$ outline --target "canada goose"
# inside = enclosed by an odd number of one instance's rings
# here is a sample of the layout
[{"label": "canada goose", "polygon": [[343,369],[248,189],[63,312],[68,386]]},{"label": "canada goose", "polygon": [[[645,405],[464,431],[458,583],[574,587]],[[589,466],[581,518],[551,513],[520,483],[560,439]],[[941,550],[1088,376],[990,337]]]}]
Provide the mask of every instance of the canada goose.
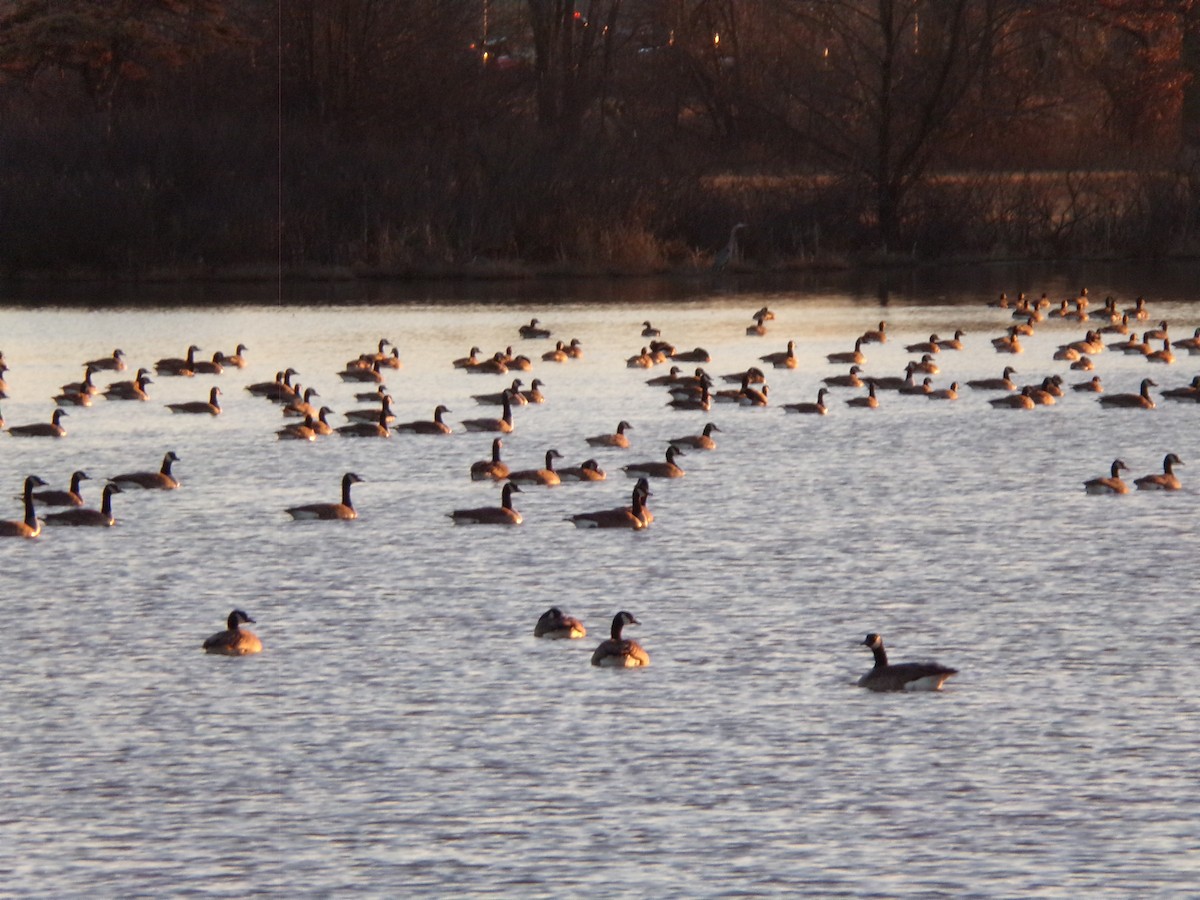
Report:
[{"label": "canada goose", "polygon": [[749,406],[762,407],[768,405],[769,386],[764,383],[760,389],[755,389],[750,386],[749,376],[745,376],[743,380],[741,388],[738,393],[737,402],[742,406]]},{"label": "canada goose", "polygon": [[623,528],[633,530],[643,530],[654,520],[646,505],[646,500],[651,494],[648,480],[640,477],[632,492],[630,505],[586,513],[579,513],[566,518],[578,528]]},{"label": "canada goose", "polygon": [[954,382],[947,388],[931,390],[925,396],[931,400],[957,400],[958,396],[959,382]]},{"label": "canada goose", "polygon": [[981,390],[990,390],[1017,391],[1018,387],[1010,376],[1018,372],[1011,366],[1006,366],[1003,370],[1001,377],[970,380],[966,382],[968,387]]},{"label": "canada goose", "polygon": [[66,411],[60,408],[56,408],[53,413],[50,422],[35,423],[26,425],[12,426],[7,429],[12,436],[36,437],[50,437],[61,438],[67,435],[66,429],[60,424],[62,418],[68,415]]},{"label": "canada goose", "polygon": [[625,431],[634,427],[628,422],[622,419],[618,424],[614,433],[597,435],[585,438],[586,443],[592,446],[604,447],[627,448],[631,445]]},{"label": "canada goose", "polygon": [[1010,327],[1008,333],[1005,337],[993,339],[992,343],[996,351],[1000,353],[1017,354],[1022,353],[1024,348],[1020,343],[1016,329]]},{"label": "canada goose", "polygon": [[87,508],[77,508],[55,513],[51,513],[44,516],[45,525],[53,526],[79,526],[110,527],[115,525],[116,521],[112,514],[112,505],[111,494],[123,492],[119,485],[110,482],[103,488],[101,506],[99,510]]},{"label": "canada goose", "polygon": [[935,333],[930,335],[927,341],[913,343],[905,346],[906,352],[915,353],[937,353],[941,350],[939,336]]},{"label": "canada goose", "polygon": [[886,332],[887,324],[885,321],[880,321],[876,330],[866,330],[860,337],[863,343],[885,343],[887,338]]},{"label": "canada goose", "polygon": [[167,376],[190,377],[194,375],[195,355],[202,349],[192,344],[188,349],[185,358],[162,358],[155,362],[155,373],[161,376]]},{"label": "canada goose", "polygon": [[831,353],[826,355],[827,361],[831,363],[851,364],[864,365],[866,362],[866,357],[861,351],[861,347],[863,342],[860,336],[855,342],[855,347],[853,351],[839,352]]},{"label": "canada goose", "polygon": [[874,383],[868,380],[868,394],[865,396],[861,396],[850,398],[846,401],[847,406],[855,408],[868,408],[873,409],[878,408],[879,404]]},{"label": "canada goose", "polygon": [[240,343],[235,347],[235,352],[231,355],[227,355],[218,351],[213,357],[214,361],[218,362],[222,365],[232,367],[243,368],[247,365],[247,361],[244,355],[249,351],[245,344]]},{"label": "canada goose", "polygon": [[351,486],[356,483],[362,483],[363,479],[353,472],[348,472],[343,475],[341,483],[341,501],[337,503],[316,503],[287,508],[286,512],[295,520],[352,520],[358,517],[351,500]]},{"label": "canada goose", "polygon": [[641,334],[642,337],[658,337],[662,335],[660,329],[654,327],[648,319],[642,323],[643,327]]},{"label": "canada goose", "polygon": [[291,368],[276,373],[274,380],[267,382],[257,382],[246,386],[245,390],[253,395],[265,397],[272,400],[277,400],[285,394],[288,400],[296,393],[291,386],[291,378],[300,373]]},{"label": "canada goose", "polygon": [[1030,397],[1036,405],[1055,405],[1056,401],[1056,394],[1049,389],[1052,383],[1050,379],[1046,377],[1040,385],[1027,385],[1022,389],[1022,393]]},{"label": "canada goose", "polygon": [[478,361],[476,364],[465,369],[465,371],[475,374],[508,374],[509,368],[505,361],[503,352],[498,351],[492,357]]},{"label": "canada goose", "polygon": [[1032,389],[1027,387],[1021,389],[1020,393],[1010,393],[998,398],[989,399],[988,403],[995,408],[1032,409],[1038,405],[1030,395]]},{"label": "canada goose", "polygon": [[1094,376],[1086,381],[1073,384],[1071,390],[1082,392],[1089,392],[1102,393],[1104,390],[1099,376]]},{"label": "canada goose", "polygon": [[452,367],[462,369],[469,369],[479,364],[479,354],[482,352],[480,347],[476,346],[471,346],[468,356],[459,358],[452,361]]},{"label": "canada goose", "polygon": [[785,350],[766,354],[759,357],[760,361],[767,362],[777,368],[795,368],[798,364],[798,359],[795,354],[795,340],[789,340]]},{"label": "canada goose", "polygon": [[1128,355],[1148,355],[1152,350],[1149,344],[1139,335],[1136,332],[1131,334],[1125,341],[1118,341],[1107,344],[1108,349],[1116,351],[1122,352]]},{"label": "canada goose", "polygon": [[578,639],[586,636],[586,628],[578,619],[565,614],[557,607],[552,607],[540,616],[535,626],[534,633],[535,637],[551,639]]},{"label": "canada goose", "polygon": [[344,437],[357,438],[390,438],[391,432],[389,426],[390,408],[385,402],[381,407],[374,422],[366,422],[358,421],[345,424],[334,429],[336,433]]},{"label": "canada goose", "polygon": [[311,426],[318,435],[330,435],[334,433],[334,428],[327,420],[327,416],[334,411],[328,406],[324,406],[319,409],[316,420]]},{"label": "canada goose", "polygon": [[393,398],[390,394],[383,392],[376,396],[380,405],[376,407],[350,410],[344,414],[345,418],[350,421],[361,422],[381,423],[387,425],[395,421],[395,416],[391,406]]},{"label": "canada goose", "polygon": [[551,334],[550,330],[540,327],[540,323],[538,319],[532,318],[528,324],[520,326],[518,330],[520,337],[530,339],[540,339],[549,338]]},{"label": "canada goose", "polygon": [[502,401],[503,412],[501,418],[478,418],[465,420],[461,423],[466,431],[475,432],[492,432],[511,433],[514,429],[511,401],[506,395]]},{"label": "canada goose", "polygon": [[149,396],[145,389],[147,385],[153,383],[149,376],[149,369],[139,369],[135,379],[127,381],[113,382],[106,387],[103,394],[106,400],[126,400],[147,401]]},{"label": "canada goose", "polygon": [[505,483],[502,490],[500,507],[487,507],[457,510],[447,515],[457,524],[477,524],[520,525],[523,521],[521,514],[513,507],[512,496],[513,492],[521,492],[520,486],[510,481]]},{"label": "canada goose", "polygon": [[193,401],[165,404],[172,413],[183,414],[207,414],[215,416],[222,412],[219,399],[221,392],[219,387],[214,386],[210,390],[208,401]]},{"label": "canada goose", "polygon": [[472,481],[493,480],[502,480],[508,477],[509,467],[501,459],[500,451],[502,446],[501,438],[495,438],[492,443],[492,454],[490,459],[481,460],[472,464],[470,471]]},{"label": "canada goose", "polygon": [[502,405],[506,396],[515,405],[526,405],[529,401],[520,392],[523,382],[520,378],[515,378],[508,389],[499,392],[471,395],[478,405]]},{"label": "canada goose", "polygon": [[88,361],[84,365],[98,371],[124,371],[127,367],[124,359],[125,353],[119,348],[114,350],[110,356]]},{"label": "canada goose", "polygon": [[203,648],[207,653],[234,656],[248,655],[262,652],[262,642],[253,632],[240,630],[239,626],[244,623],[255,624],[254,620],[243,611],[234,609],[228,616],[226,630],[214,634],[204,641]]},{"label": "canada goose", "polygon": [[961,329],[957,329],[951,339],[939,339],[935,344],[942,350],[963,350],[962,336],[965,336],[965,331]]},{"label": "canada goose", "polygon": [[809,414],[826,415],[828,411],[825,401],[825,397],[828,392],[827,388],[822,387],[818,391],[816,402],[803,402],[784,404],[783,409],[787,412],[793,412],[803,414]]},{"label": "canada goose", "polygon": [[1098,331],[1089,330],[1083,339],[1062,346],[1060,349],[1064,347],[1076,350],[1079,354],[1097,354],[1105,351],[1105,346],[1102,338]]},{"label": "canada goose", "polygon": [[1175,357],[1171,347],[1171,343],[1169,339],[1164,338],[1162,349],[1145,354],[1147,361],[1156,363],[1171,364],[1175,363]]},{"label": "canada goose", "polygon": [[582,462],[579,466],[569,467],[564,467],[555,471],[562,482],[575,481],[601,481],[606,480],[606,473],[599,465],[597,459],[591,458]]},{"label": "canada goose", "polygon": [[124,489],[137,488],[149,490],[153,489],[166,490],[177,489],[181,483],[171,474],[172,464],[181,460],[173,451],[168,451],[164,456],[160,470],[156,472],[136,472],[121,474],[108,480],[119,485]]},{"label": "canada goose", "polygon": [[1068,346],[1064,346],[1055,351],[1052,358],[1059,361],[1075,361],[1079,359],[1081,355],[1078,350]]},{"label": "canada goose", "polygon": [[916,374],[920,374],[935,375],[940,374],[940,368],[933,360],[932,356],[927,353],[922,355],[921,359],[912,363],[912,371]]},{"label": "canada goose", "polygon": [[932,385],[932,379],[927,376],[918,384],[914,382],[901,386],[898,390],[899,393],[907,395],[927,395],[933,390]]},{"label": "canada goose", "polygon": [[311,402],[312,398],[321,396],[315,387],[306,387],[301,396],[294,398],[282,408],[282,415],[286,417],[298,417],[315,416],[317,409]]},{"label": "canada goose", "polygon": [[64,394],[77,394],[91,396],[95,395],[98,391],[92,377],[97,370],[93,366],[89,365],[85,367],[84,379],[80,382],[68,383],[61,386],[61,392]]},{"label": "canada goose", "polygon": [[753,314],[752,318],[757,319],[761,319],[765,321],[773,321],[776,317],[775,313],[765,306],[764,306]]},{"label": "canada goose", "polygon": [[1106,394],[1097,398],[1102,407],[1154,409],[1155,404],[1149,393],[1149,387],[1158,387],[1150,378],[1142,379],[1139,393]]},{"label": "canada goose", "polygon": [[721,380],[726,383],[742,385],[743,384],[760,384],[766,382],[765,374],[760,367],[751,367],[745,370],[733,373],[729,373],[721,376]]},{"label": "canada goose", "polygon": [[584,352],[581,340],[577,338],[572,338],[564,348],[570,359],[583,359]]},{"label": "canada goose", "polygon": [[534,404],[541,404],[545,402],[545,397],[540,388],[545,385],[540,379],[534,378],[531,383],[529,389],[517,392],[519,397],[523,398],[523,403]]},{"label": "canada goose", "polygon": [[913,368],[914,363],[910,361],[906,366],[904,370],[904,376],[891,376],[873,377],[872,380],[875,383],[877,390],[898,390],[906,386],[910,386],[914,383],[913,378]]},{"label": "canada goose", "polygon": [[508,477],[509,482],[519,484],[553,486],[561,483],[561,479],[558,473],[554,471],[553,464],[554,459],[561,458],[561,454],[555,449],[546,450],[544,468],[511,471]]},{"label": "canada goose", "polygon": [[[1001,292],[998,298],[992,301],[988,301],[987,306],[994,308],[1000,308],[1005,309],[1009,308],[1011,304],[1006,292]],[[1023,298],[1023,294],[1019,295]]]},{"label": "canada goose", "polygon": [[650,662],[648,654],[635,640],[622,638],[622,631],[625,625],[637,625],[641,623],[628,611],[621,611],[614,617],[611,628],[611,637],[600,644],[593,653],[591,660],[592,666],[607,667],[639,667],[648,666]]},{"label": "canada goose", "polygon": [[671,366],[667,374],[654,377],[646,380],[646,384],[652,386],[662,386],[669,385],[677,381],[681,377],[682,369],[678,366]]},{"label": "canada goose", "polygon": [[88,474],[80,469],[72,473],[68,490],[54,489],[35,492],[34,499],[38,504],[45,506],[64,506],[79,507],[83,506],[83,500],[80,493],[81,480],[89,480]]},{"label": "canada goose", "polygon": [[1129,490],[1128,486],[1119,476],[1120,470],[1128,470],[1128,466],[1120,458],[1112,463],[1109,476],[1092,478],[1084,482],[1085,492],[1089,494],[1126,494]]},{"label": "canada goose", "polygon": [[438,405],[433,412],[433,418],[429,420],[418,420],[396,424],[393,429],[398,432],[433,435],[448,435],[452,433],[452,428],[443,421],[443,415],[451,411],[446,405]]},{"label": "canada goose", "polygon": [[280,440],[296,440],[315,441],[318,435],[316,429],[316,421],[312,415],[307,415],[303,423],[290,423],[275,432]]},{"label": "canada goose", "polygon": [[666,405],[679,410],[691,410],[710,411],[712,403],[712,397],[706,384],[701,386],[701,392],[699,397],[683,396],[674,396]]},{"label": "canada goose", "polygon": [[37,476],[29,475],[24,482],[22,496],[24,511],[23,521],[0,521],[0,537],[14,537],[33,538],[39,536],[41,529],[41,524],[37,518],[34,505],[33,492],[35,487],[45,486],[46,482]]},{"label": "canada goose", "polygon": [[1161,320],[1158,324],[1158,328],[1147,330],[1143,335],[1143,339],[1148,341],[1151,340],[1161,340],[1169,338],[1169,328],[1167,320]]},{"label": "canada goose", "polygon": [[711,363],[711,356],[704,348],[697,347],[689,351],[684,351],[670,354],[670,358],[677,362]]},{"label": "canada goose", "polygon": [[1146,307],[1144,298],[1140,296],[1136,298],[1134,306],[1128,308],[1123,312],[1135,319],[1144,320],[1149,317],[1149,313]]},{"label": "canada goose", "polygon": [[626,359],[626,368],[652,368],[656,363],[654,358],[650,353],[647,347],[642,347],[640,352]]},{"label": "canada goose", "polygon": [[[1024,322],[1011,326],[1011,336],[1031,336],[1035,334],[1035,322],[1039,320],[1031,313]],[[1040,313],[1035,315],[1040,317]]]},{"label": "canada goose", "polygon": [[368,367],[360,368],[348,367],[337,373],[343,382],[369,382],[380,383],[385,381],[379,360],[374,360]]},{"label": "canada goose", "polygon": [[716,450],[716,441],[710,437],[713,432],[720,432],[721,430],[715,423],[709,422],[704,427],[702,433],[695,435],[687,435],[673,439],[667,442],[674,446],[685,447],[700,450]]},{"label": "canada goose", "polygon": [[957,674],[957,670],[933,662],[889,664],[881,635],[873,633],[867,635],[862,644],[872,649],[875,662],[873,669],[858,680],[860,686],[879,692],[898,691],[939,691],[946,679]]},{"label": "canada goose", "polygon": [[382,355],[377,354],[372,357],[371,361],[378,361],[381,368],[388,368],[397,370],[403,367],[398,348],[393,346],[390,352]]},{"label": "canada goose", "polygon": [[197,360],[194,364],[192,368],[194,374],[204,374],[219,375],[223,373],[224,367],[220,360],[223,354],[219,352],[214,353],[210,361]]},{"label": "canada goose", "polygon": [[862,370],[860,366],[856,365],[852,365],[847,375],[831,376],[823,378],[822,381],[826,386],[833,387],[849,387],[860,388],[864,386],[864,382],[860,376]]},{"label": "canada goose", "polygon": [[1178,490],[1182,487],[1180,480],[1174,473],[1174,466],[1184,464],[1175,453],[1168,453],[1163,459],[1163,472],[1143,476],[1136,479],[1134,483],[1139,490]]},{"label": "canada goose", "polygon": [[541,357],[543,361],[552,362],[566,362],[570,357],[567,351],[564,342],[560,340],[556,342],[555,349],[543,353]]},{"label": "canada goose", "polygon": [[1071,363],[1069,367],[1072,371],[1092,371],[1095,367],[1093,362],[1090,357],[1084,355],[1077,360]]},{"label": "canada goose", "polygon": [[1200,375],[1196,375],[1189,384],[1181,387],[1167,389],[1161,392],[1162,397],[1175,400],[1200,400]]},{"label": "canada goose", "polygon": [[650,461],[631,464],[622,467],[629,477],[638,477],[643,476],[650,477],[673,478],[683,477],[686,473],[675,462],[676,457],[684,455],[682,450],[674,445],[668,445],[664,461]]},{"label": "canada goose", "polygon": [[1200,327],[1197,327],[1191,337],[1181,339],[1174,342],[1175,349],[1186,349],[1191,355],[1200,352]]},{"label": "canada goose", "polygon": [[672,366],[671,371],[672,375],[647,380],[647,385],[666,385],[670,393],[674,394],[679,391],[687,392],[693,391],[698,394],[702,386],[707,385],[711,387],[712,379],[703,367],[697,367],[691,375],[682,375],[678,366]]},{"label": "canada goose", "polygon": [[63,393],[57,395],[53,398],[57,406],[68,406],[91,407],[93,395],[81,393]]},{"label": "canada goose", "polygon": [[1122,314],[1119,319],[1106,326],[1100,327],[1097,331],[1101,334],[1111,334],[1128,335],[1129,331],[1129,318],[1128,314]]},{"label": "canada goose", "polygon": [[749,336],[763,336],[767,333],[767,329],[764,323],[765,319],[757,316],[754,319],[755,325],[747,326],[745,332]]}]

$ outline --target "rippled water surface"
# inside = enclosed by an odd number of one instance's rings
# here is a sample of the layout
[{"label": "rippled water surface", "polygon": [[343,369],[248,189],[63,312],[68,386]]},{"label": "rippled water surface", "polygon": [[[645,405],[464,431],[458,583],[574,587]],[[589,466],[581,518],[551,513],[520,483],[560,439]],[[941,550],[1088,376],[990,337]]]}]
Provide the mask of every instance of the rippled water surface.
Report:
[{"label": "rippled water surface", "polygon": [[[167,449],[179,454],[180,491],[116,495],[116,529],[47,529],[39,539],[0,541],[0,587],[8,631],[0,695],[0,869],[6,893],[49,897],[364,893],[382,896],[1181,896],[1200,882],[1200,820],[1193,801],[1200,721],[1193,587],[1200,576],[1196,513],[1198,405],[1161,402],[1154,411],[1101,410],[1090,394],[1027,412],[995,411],[976,390],[951,403],[885,393],[879,410],[850,409],[836,390],[828,417],[785,415],[781,404],[814,399],[822,377],[846,371],[824,360],[885,318],[890,341],[866,347],[869,374],[900,374],[909,343],[964,328],[966,350],[939,354],[938,387],[1016,367],[1019,382],[1086,378],[1050,356],[1087,326],[1047,320],[1015,360],[991,348],[1011,316],[985,304],[1002,290],[1074,297],[1079,280],[1052,274],[876,291],[856,285],[747,285],[723,279],[667,288],[630,283],[311,290],[297,303],[236,287],[66,303],[60,289],[27,288],[0,312],[9,397],[0,407],[9,425],[48,419],[58,385],[81,378],[83,361],[122,348],[135,368],[199,345],[203,357],[247,343],[250,366],[218,376],[155,379],[149,404],[104,402],[70,411],[65,440],[0,438],[1,519],[20,518],[19,485],[32,472],[58,487],[83,468],[87,503],[97,506],[103,477],[157,466]],[[499,502],[497,487],[469,480],[469,463],[488,456],[491,436],[462,433],[458,421],[485,413],[470,398],[514,378],[466,374],[449,363],[475,346],[533,354],[548,402],[519,410],[503,456],[515,468],[537,467],[552,447],[571,465],[595,455],[608,481],[528,489],[516,498],[526,523],[518,529],[453,526],[448,511]],[[427,418],[445,402],[455,435],[278,442],[279,408],[242,390],[290,365],[337,412],[364,405],[335,372],[384,336],[399,346],[404,368],[386,377],[399,420]],[[627,369],[647,318],[680,348],[706,347],[714,375],[739,371],[796,339],[800,368],[768,371],[771,406],[678,413],[644,380],[667,369]],[[626,503],[631,485],[620,465],[661,456],[667,441],[713,420],[722,428],[717,451],[681,457],[686,478],[653,484],[655,521],[645,533],[576,531],[564,516]],[[862,636],[881,631],[896,661],[935,658],[960,670],[940,695],[873,695],[854,684],[871,663]],[[1107,275],[1089,281],[1093,312],[1111,292],[1126,306],[1141,292],[1178,339],[1200,324],[1185,275],[1154,294]],[[1159,470],[1167,451],[1184,459],[1182,492],[1087,497],[1081,485],[1121,456],[1136,476]],[[653,665],[644,670],[596,670],[588,659],[618,609],[632,610]],[[1200,372],[1200,355],[1164,367],[1108,351],[1095,360],[1108,391],[1133,391],[1147,374],[1171,388]],[[255,617],[265,652],[239,660],[205,655],[199,647],[235,606]],[[336,498],[343,472],[358,472],[357,522],[291,522],[284,507]],[[518,339],[517,326],[536,316],[561,339],[580,338],[586,356],[563,365],[539,361],[549,342]],[[581,642],[538,642],[531,627],[549,605],[560,605],[590,627]],[[163,403],[204,398],[213,383],[223,387],[224,414],[216,418],[170,415]],[[582,441],[631,421],[632,449],[595,451]],[[744,333],[761,305],[777,313],[765,338]]]}]

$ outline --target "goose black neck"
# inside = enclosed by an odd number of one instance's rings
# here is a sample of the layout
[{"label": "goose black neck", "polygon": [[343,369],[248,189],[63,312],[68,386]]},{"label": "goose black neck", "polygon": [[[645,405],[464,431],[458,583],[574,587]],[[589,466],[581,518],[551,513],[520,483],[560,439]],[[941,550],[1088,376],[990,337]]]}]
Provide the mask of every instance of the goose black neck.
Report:
[{"label": "goose black neck", "polygon": [[348,508],[352,508],[351,495],[351,488],[352,482],[348,477],[344,477],[342,484],[342,504]]},{"label": "goose black neck", "polygon": [[613,640],[621,640],[624,623],[624,620],[622,616],[618,614],[613,620],[610,633]]},{"label": "goose black neck", "polygon": [[33,497],[33,490],[34,486],[32,482],[27,479],[24,490],[24,523],[31,528],[37,529],[37,521],[35,507]]},{"label": "goose black neck", "polygon": [[880,669],[888,667],[888,658],[882,642],[878,642],[871,646],[874,658],[876,668]]}]

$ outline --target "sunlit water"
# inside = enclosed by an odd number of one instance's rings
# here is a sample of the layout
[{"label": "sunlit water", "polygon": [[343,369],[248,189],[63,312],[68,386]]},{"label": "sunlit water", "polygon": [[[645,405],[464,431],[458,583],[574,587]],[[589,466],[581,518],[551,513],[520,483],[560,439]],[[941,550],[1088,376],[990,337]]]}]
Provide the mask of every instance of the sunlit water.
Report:
[{"label": "sunlit water", "polygon": [[[26,302],[0,310],[10,398],[0,405],[9,425],[48,419],[58,385],[82,377],[82,361],[122,348],[135,368],[200,345],[203,355],[247,343],[251,366],[216,377],[156,378],[149,404],[104,402],[70,412],[64,441],[0,438],[1,518],[20,518],[16,495],[27,473],[61,487],[77,467],[89,471],[84,498],[97,506],[102,478],[178,455],[179,492],[116,495],[117,529],[49,529],[36,541],[0,541],[0,582],[8,635],[0,695],[0,871],[7,893],[45,897],[367,893],[382,896],[1180,896],[1200,881],[1200,820],[1193,801],[1200,723],[1193,587],[1200,575],[1195,505],[1199,406],[1162,402],[1155,411],[1102,411],[1090,394],[1029,412],[996,411],[970,389],[955,403],[882,393],[880,410],[848,409],[836,390],[828,417],[785,415],[781,404],[814,399],[822,377],[846,371],[823,358],[886,318],[890,341],[866,347],[870,374],[900,374],[907,343],[964,328],[967,350],[939,355],[938,386],[1018,368],[1021,383],[1056,373],[1082,380],[1050,355],[1085,326],[1048,320],[1014,360],[991,349],[1010,314],[984,305],[1001,290],[1073,296],[1076,279],[992,280],[897,292],[883,306],[874,289],[741,285],[727,278],[664,289],[629,283],[457,288],[310,291],[312,305],[278,302],[232,285],[186,305],[57,305],[57,289],[25,289]],[[594,455],[610,475],[604,483],[529,489],[516,497],[526,523],[518,529],[453,526],[448,511],[499,502],[497,487],[469,481],[469,463],[489,455],[490,435],[278,442],[279,408],[242,390],[290,365],[338,412],[363,405],[334,373],[385,336],[399,345],[405,367],[387,377],[399,420],[427,418],[444,402],[452,423],[484,413],[469,397],[512,380],[451,369],[472,345],[541,355],[548,342],[518,340],[517,326],[536,316],[559,337],[583,341],[583,360],[534,364],[549,402],[519,410],[503,456],[514,468],[536,467],[553,447],[572,465]],[[737,371],[796,339],[801,368],[768,371],[771,407],[717,406],[711,415],[672,411],[644,379],[665,372],[625,368],[647,318],[680,348],[707,347],[714,375]],[[710,418],[721,426],[718,451],[681,457],[686,478],[653,484],[656,521],[646,533],[576,531],[564,516],[628,502],[624,462],[661,457],[667,438],[699,431]],[[865,632],[883,632],[894,660],[933,658],[961,670],[940,695],[874,695],[854,684],[870,664]],[[1157,471],[1170,450],[1184,459],[1182,492],[1087,497],[1081,485],[1122,456],[1136,475]],[[595,670],[588,659],[618,609],[634,611],[650,669]],[[1200,367],[1200,356],[1155,369],[1140,359],[1106,352],[1096,366],[1109,391],[1133,391],[1147,373],[1165,387],[1185,384]],[[1109,291],[1127,305],[1138,290],[1180,338],[1200,322],[1186,291],[1089,282],[1094,311]],[[238,660],[204,655],[199,646],[235,606],[251,613],[266,650]],[[336,498],[343,472],[358,472],[357,522],[291,522],[284,507]],[[579,642],[540,642],[530,636],[539,613],[557,603],[590,627]],[[172,416],[163,403],[204,398],[213,383],[224,388],[223,416]],[[582,441],[624,420],[632,422],[633,449],[595,451]],[[744,334],[760,305],[776,311],[766,338]]]}]

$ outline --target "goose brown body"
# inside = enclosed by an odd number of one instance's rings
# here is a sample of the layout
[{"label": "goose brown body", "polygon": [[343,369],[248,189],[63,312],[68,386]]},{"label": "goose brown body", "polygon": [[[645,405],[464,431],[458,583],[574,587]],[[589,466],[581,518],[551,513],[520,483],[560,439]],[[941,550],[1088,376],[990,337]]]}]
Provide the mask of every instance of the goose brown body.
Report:
[{"label": "goose brown body", "polygon": [[206,653],[233,656],[239,656],[255,654],[262,651],[262,641],[252,632],[241,630],[240,625],[244,623],[254,624],[254,620],[241,610],[233,610],[228,617],[226,630],[214,634],[205,640],[202,646]]},{"label": "goose brown body", "polygon": [[111,482],[119,484],[123,489],[133,488],[166,490],[177,489],[180,485],[179,481],[172,475],[172,464],[181,460],[173,451],[168,451],[164,456],[160,470],[156,472],[137,472],[125,473],[109,479]]},{"label": "goose brown body", "polygon": [[438,405],[434,410],[432,420],[417,420],[395,425],[394,430],[398,432],[433,435],[448,435],[452,433],[452,428],[443,421],[443,415],[451,411],[444,405]]},{"label": "goose brown body", "polygon": [[87,473],[79,469],[72,473],[68,490],[52,489],[34,492],[34,499],[37,504],[44,506],[62,506],[79,507],[83,506],[83,500],[80,493],[81,481],[90,479]]},{"label": "goose brown body", "polygon": [[1180,479],[1174,474],[1174,466],[1183,464],[1179,457],[1173,453],[1168,453],[1163,459],[1163,472],[1143,476],[1135,479],[1135,484],[1138,490],[1165,490],[1172,491],[1181,489]]},{"label": "goose brown body", "polygon": [[513,507],[512,494],[521,491],[520,486],[509,481],[503,487],[501,497],[501,506],[460,509],[448,514],[455,524],[475,524],[520,525],[523,521],[521,514]]},{"label": "goose brown body", "polygon": [[565,614],[557,607],[552,607],[539,617],[534,630],[534,637],[550,639],[579,639],[586,636],[586,628],[579,619]]},{"label": "goose brown body", "polygon": [[635,477],[678,478],[685,475],[684,470],[674,462],[677,457],[683,455],[683,451],[674,445],[668,445],[664,461],[648,461],[626,465],[622,468],[628,476]]},{"label": "goose brown body", "polygon": [[109,483],[103,489],[100,509],[80,508],[71,509],[56,513],[47,514],[44,518],[46,525],[56,526],[111,527],[117,523],[112,513],[112,494],[122,492],[121,487],[114,483]]},{"label": "goose brown body", "polygon": [[641,623],[628,611],[621,611],[614,617],[610,632],[610,638],[602,642],[593,653],[590,664],[599,667],[613,667],[624,668],[649,666],[650,657],[637,641],[623,637],[623,628],[627,625],[637,625]]},{"label": "goose brown body", "polygon": [[295,520],[352,520],[359,517],[351,501],[351,488],[353,484],[360,483],[364,480],[353,472],[348,472],[343,475],[341,483],[341,501],[337,503],[314,503],[289,508],[285,511]]},{"label": "goose brown body", "polygon": [[0,537],[10,537],[33,538],[38,536],[41,531],[41,524],[36,515],[33,494],[35,487],[45,486],[46,482],[36,475],[26,476],[23,486],[22,497],[24,515],[21,521],[0,521]]},{"label": "goose brown body", "polygon": [[55,409],[49,422],[34,423],[25,425],[11,426],[8,430],[11,435],[22,437],[45,437],[62,438],[67,435],[67,431],[61,424],[61,419],[68,414],[64,409]]},{"label": "goose brown body", "polygon": [[873,633],[867,635],[862,643],[873,651],[875,663],[874,668],[860,678],[858,684],[872,691],[883,692],[940,691],[945,680],[956,674],[957,670],[934,662],[889,664],[881,635]]},{"label": "goose brown body", "polygon": [[470,472],[472,480],[476,481],[489,480],[501,480],[506,479],[510,471],[508,465],[502,461],[500,452],[503,445],[500,438],[494,438],[492,444],[492,454],[490,459],[480,460],[472,464]]},{"label": "goose brown body", "polygon": [[1126,494],[1129,490],[1128,486],[1121,478],[1119,473],[1123,470],[1127,470],[1128,466],[1120,458],[1112,463],[1109,476],[1097,477],[1084,482],[1085,492],[1089,494]]}]

